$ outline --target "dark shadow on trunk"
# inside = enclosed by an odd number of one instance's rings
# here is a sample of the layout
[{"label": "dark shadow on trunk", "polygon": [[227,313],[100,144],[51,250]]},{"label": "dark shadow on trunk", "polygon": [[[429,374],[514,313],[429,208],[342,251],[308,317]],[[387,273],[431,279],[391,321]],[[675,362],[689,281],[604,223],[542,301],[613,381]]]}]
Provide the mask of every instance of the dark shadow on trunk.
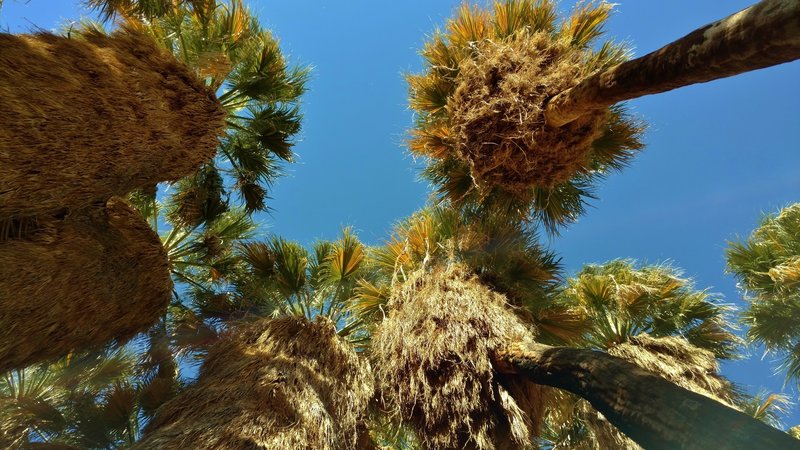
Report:
[{"label": "dark shadow on trunk", "polygon": [[800,441],[747,415],[702,395],[689,391],[622,359],[598,351],[524,343],[519,343],[495,357],[496,369],[502,373],[523,376],[537,383],[565,390],[585,399],[611,423],[647,450],[692,449],[800,449]]}]

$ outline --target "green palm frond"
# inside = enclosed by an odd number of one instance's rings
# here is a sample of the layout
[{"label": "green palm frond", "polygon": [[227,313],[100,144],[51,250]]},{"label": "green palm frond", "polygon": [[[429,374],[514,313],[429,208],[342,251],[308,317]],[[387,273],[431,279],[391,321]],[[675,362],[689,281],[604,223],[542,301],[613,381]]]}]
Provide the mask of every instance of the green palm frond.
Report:
[{"label": "green palm frond", "polygon": [[783,424],[780,417],[789,413],[791,408],[792,404],[788,397],[782,394],[770,393],[765,390],[761,390],[752,396],[748,396],[740,401],[738,405],[743,412],[775,428],[782,428]]},{"label": "green palm frond", "polygon": [[707,291],[695,289],[691,280],[684,278],[679,271],[667,265],[638,266],[635,262],[628,260],[616,260],[600,265],[587,265],[576,276],[569,279],[564,290],[560,293],[557,304],[582,309],[591,323],[584,337],[590,345],[603,349],[624,342],[640,333],[647,333],[655,337],[681,335],[695,346],[712,352],[719,358],[729,358],[734,357],[739,340],[733,333],[728,318],[731,308],[719,302],[718,298]]},{"label": "green palm frond", "polygon": [[780,369],[786,372],[789,379],[800,380],[800,329],[796,326],[800,321],[800,204],[794,204],[782,209],[777,215],[768,215],[763,218],[759,227],[746,239],[730,242],[726,253],[728,271],[735,276],[750,307],[742,313],[742,322],[748,326],[747,337],[752,342],[765,345],[768,350],[777,352],[781,358]]}]

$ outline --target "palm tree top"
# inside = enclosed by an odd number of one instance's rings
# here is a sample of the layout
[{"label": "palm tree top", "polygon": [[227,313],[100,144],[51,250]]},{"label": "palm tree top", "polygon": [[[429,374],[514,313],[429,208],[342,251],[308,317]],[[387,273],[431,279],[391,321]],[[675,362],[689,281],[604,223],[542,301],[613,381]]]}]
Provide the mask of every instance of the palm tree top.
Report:
[{"label": "palm tree top", "polygon": [[436,30],[421,52],[425,64],[424,73],[407,76],[410,87],[410,106],[418,114],[409,144],[412,152],[429,159],[423,176],[433,181],[442,197],[456,204],[494,205],[521,218],[531,213],[553,231],[561,224],[575,219],[582,211],[585,197],[591,196],[591,186],[610,172],[624,167],[642,146],[639,139],[644,127],[627,116],[622,107],[606,108],[582,117],[577,123],[561,128],[544,126],[543,105],[552,96],[572,86],[588,75],[626,60],[628,52],[623,45],[610,42],[596,44],[612,6],[606,3],[589,3],[578,6],[569,17],[559,22],[555,5],[552,1],[510,0],[496,2],[488,9],[463,5],[443,30]]}]

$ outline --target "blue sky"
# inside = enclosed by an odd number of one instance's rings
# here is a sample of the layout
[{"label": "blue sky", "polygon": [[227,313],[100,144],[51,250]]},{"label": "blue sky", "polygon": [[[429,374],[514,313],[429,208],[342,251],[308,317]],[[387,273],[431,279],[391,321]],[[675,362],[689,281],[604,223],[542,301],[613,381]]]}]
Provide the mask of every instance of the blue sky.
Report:
[{"label": "blue sky", "polygon": [[[645,150],[626,171],[605,181],[587,214],[548,244],[561,255],[568,273],[574,273],[582,264],[629,256],[647,262],[670,261],[696,280],[696,285],[722,294],[727,302],[742,305],[733,278],[723,273],[725,241],[750,232],[762,214],[800,200],[800,64],[796,62],[628,102],[632,112],[649,123]],[[249,0],[249,4],[279,39],[292,61],[313,66],[310,91],[303,100],[304,130],[295,150],[300,157],[271,191],[273,212],[262,217],[266,230],[303,243],[337,236],[342,226],[352,225],[364,241],[375,244],[386,238],[393,223],[422,206],[431,189],[416,179],[422,162],[411,159],[403,145],[412,117],[407,105],[403,73],[418,71],[422,64],[417,54],[426,34],[444,23],[460,0],[427,0],[381,1],[373,0],[309,1]],[[607,29],[610,37],[631,42],[637,55],[644,55],[702,25],[746,7],[754,1],[679,0],[660,2],[620,0]],[[0,26],[14,33],[24,32],[36,26],[48,29],[80,16],[79,1],[49,0],[6,0],[0,15]],[[760,350],[752,349],[746,360],[725,364],[723,374],[752,390],[764,387],[798,400],[797,390],[783,387],[783,376],[773,374],[773,366]],[[800,424],[800,408],[795,407],[786,425]],[[561,2],[567,9],[573,2]]]}]

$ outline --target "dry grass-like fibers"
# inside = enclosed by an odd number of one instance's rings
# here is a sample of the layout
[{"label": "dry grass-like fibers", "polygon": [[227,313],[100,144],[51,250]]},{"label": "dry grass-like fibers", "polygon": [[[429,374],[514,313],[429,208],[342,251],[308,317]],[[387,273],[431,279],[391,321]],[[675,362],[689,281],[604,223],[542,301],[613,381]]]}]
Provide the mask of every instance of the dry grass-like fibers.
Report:
[{"label": "dry grass-like fibers", "polygon": [[590,154],[593,142],[601,136],[608,122],[609,111],[601,110],[588,114],[560,128],[545,126],[544,105],[551,97],[575,85],[586,75],[586,51],[572,47],[564,40],[543,32],[529,35],[523,32],[510,39],[495,42],[488,39],[475,44],[473,57],[461,61],[457,87],[447,103],[453,143],[457,157],[469,163],[472,177],[478,188],[488,189],[495,186],[502,186],[504,190],[526,197],[532,187],[551,187],[590,170]]},{"label": "dry grass-like fibers", "polygon": [[101,345],[113,340],[122,343],[154,324],[163,313],[170,299],[172,287],[167,258],[159,239],[139,213],[122,199],[112,198],[104,205],[63,216],[39,217],[37,221],[13,235],[0,236],[0,372],[62,356],[72,351]]},{"label": "dry grass-like fibers", "polygon": [[200,164],[212,158],[225,125],[225,112],[213,93],[185,66],[143,34],[124,29],[108,35],[93,31],[82,32],[79,37],[70,38],[44,33],[25,35],[0,34],[0,153],[0,218],[49,214],[63,207],[79,209],[114,196],[122,196],[138,188],[178,179],[194,172]]},{"label": "dry grass-like fibers", "polygon": [[512,342],[533,339],[532,329],[516,313],[503,296],[488,289],[464,267],[452,265],[445,269],[417,272],[395,290],[389,304],[391,311],[374,335],[371,347],[377,381],[385,406],[396,411],[401,419],[415,429],[423,447],[431,449],[507,449],[527,448],[533,435],[537,432],[542,413],[540,387],[524,380],[505,377],[495,373],[490,359],[496,351]]},{"label": "dry grass-like fibers", "polygon": [[135,449],[314,449],[327,450],[356,448],[359,424],[374,393],[374,388],[367,361],[358,356],[350,345],[338,337],[332,323],[324,317],[312,322],[300,317],[283,317],[276,319],[263,319],[238,327],[211,348],[196,383],[178,397],[160,408]]},{"label": "dry grass-like fibers", "polygon": [[[678,336],[654,337],[644,334],[640,334],[622,343],[608,349],[608,353],[633,363],[693,392],[706,396],[734,408],[731,383],[718,374],[719,366],[713,353],[694,346],[683,338]],[[620,432],[584,401],[580,401],[587,424],[593,436],[598,449],[612,448],[630,450],[641,450],[640,446]]]}]

